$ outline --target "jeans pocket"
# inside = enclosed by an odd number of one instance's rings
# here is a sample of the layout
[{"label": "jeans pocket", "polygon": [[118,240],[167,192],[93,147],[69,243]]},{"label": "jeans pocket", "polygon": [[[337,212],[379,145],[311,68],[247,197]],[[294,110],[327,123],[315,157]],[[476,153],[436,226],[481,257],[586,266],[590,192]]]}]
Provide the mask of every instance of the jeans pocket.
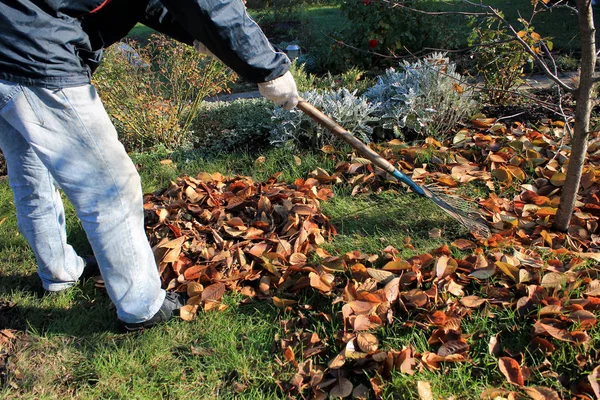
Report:
[{"label": "jeans pocket", "polygon": [[41,126],[45,126],[43,115],[39,102],[38,96],[34,93],[28,88],[23,86],[22,89],[24,95],[31,109],[31,113],[32,113],[35,120],[30,120],[30,122],[36,123]]}]

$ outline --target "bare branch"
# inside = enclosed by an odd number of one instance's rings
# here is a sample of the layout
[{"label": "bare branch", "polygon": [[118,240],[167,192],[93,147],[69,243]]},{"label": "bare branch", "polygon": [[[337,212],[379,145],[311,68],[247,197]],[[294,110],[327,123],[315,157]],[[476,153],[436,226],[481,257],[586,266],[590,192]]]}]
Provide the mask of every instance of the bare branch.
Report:
[{"label": "bare branch", "polygon": [[342,40],[337,39],[323,32],[320,32],[326,37],[338,44],[353,50],[363,53],[393,60],[400,60],[414,58],[418,58],[418,55],[431,52],[459,53],[466,52],[474,48],[483,47],[493,47],[493,46],[514,41],[515,39],[513,38],[491,42],[474,44],[466,48],[458,49],[444,49],[425,47],[418,51],[413,53],[408,52],[410,56],[404,56],[388,55],[359,48],[346,43]]},{"label": "bare branch", "polygon": [[484,17],[492,15],[488,12],[484,12],[462,11],[430,11],[422,10],[407,6],[402,3],[391,0],[384,0],[382,1],[389,4],[395,8],[402,8],[413,12],[436,16],[437,15],[453,15],[476,16]]},{"label": "bare branch", "polygon": [[552,72],[546,63],[534,50],[531,46],[520,37],[514,28],[501,14],[498,10],[488,5],[481,3],[477,3],[467,0],[461,2],[479,8],[483,8],[489,11],[483,12],[457,11],[442,11],[438,12],[422,10],[407,6],[400,2],[392,0],[381,0],[395,7],[399,7],[412,12],[421,13],[427,15],[440,15],[449,14],[471,16],[487,16],[495,18],[503,23],[503,24],[510,32],[514,38],[522,47],[536,62],[542,69],[546,75],[560,87],[564,90],[568,92],[574,93],[577,89],[570,86],[560,79],[557,75]]}]

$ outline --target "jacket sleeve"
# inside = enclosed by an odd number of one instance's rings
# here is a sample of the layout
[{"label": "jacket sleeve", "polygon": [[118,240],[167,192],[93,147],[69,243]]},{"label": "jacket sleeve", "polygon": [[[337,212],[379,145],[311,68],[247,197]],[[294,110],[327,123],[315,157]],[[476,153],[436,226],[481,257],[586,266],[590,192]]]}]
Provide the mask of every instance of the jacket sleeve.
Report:
[{"label": "jacket sleeve", "polygon": [[194,38],[189,34],[175,18],[173,14],[167,10],[159,0],[150,0],[142,17],[139,22],[153,29],[158,32],[166,35],[178,41],[193,46]]},{"label": "jacket sleeve", "polygon": [[[171,29],[178,24],[192,38],[201,42],[215,55],[244,79],[256,83],[266,82],[277,78],[283,75],[289,70],[290,62],[285,53],[275,50],[257,24],[247,13],[242,0],[160,0],[168,12],[159,14],[157,4],[148,4],[149,18],[160,21]],[[157,3],[159,0],[150,0],[150,3]],[[163,30],[169,37],[173,35]],[[153,27],[161,32],[160,27]],[[188,37],[184,42],[190,42]],[[161,18],[155,19],[158,14]]]}]

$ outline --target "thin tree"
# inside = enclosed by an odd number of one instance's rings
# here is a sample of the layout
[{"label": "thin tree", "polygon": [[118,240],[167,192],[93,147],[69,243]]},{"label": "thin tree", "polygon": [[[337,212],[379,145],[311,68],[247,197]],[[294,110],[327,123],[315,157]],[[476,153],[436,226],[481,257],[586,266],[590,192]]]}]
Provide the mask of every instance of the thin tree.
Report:
[{"label": "thin tree", "polygon": [[[564,0],[560,0],[548,7],[549,0],[533,0],[534,11],[532,15],[555,8],[568,8],[577,15],[581,48],[580,71],[578,86],[574,87],[558,76],[556,66],[548,48],[538,34],[532,41],[530,36],[524,36],[521,31],[517,31],[503,16],[500,11],[482,1],[477,3],[467,0],[458,1],[464,4],[486,10],[482,12],[461,11],[457,12],[449,11],[433,12],[417,9],[395,0],[382,0],[395,7],[401,7],[411,11],[430,15],[457,14],[481,17],[493,17],[501,21],[512,36],[532,57],[547,77],[557,84],[559,89],[572,94],[576,101],[575,112],[575,120],[571,143],[571,152],[564,185],[563,185],[559,207],[555,219],[555,228],[559,231],[567,231],[574,210],[588,147],[588,142],[590,134],[590,120],[592,108],[594,104],[593,94],[594,84],[600,80],[595,71],[596,57],[595,30],[591,0],[576,0],[575,8]],[[550,62],[544,60],[543,53],[547,55]],[[542,8],[538,8],[538,4],[542,4]]]}]

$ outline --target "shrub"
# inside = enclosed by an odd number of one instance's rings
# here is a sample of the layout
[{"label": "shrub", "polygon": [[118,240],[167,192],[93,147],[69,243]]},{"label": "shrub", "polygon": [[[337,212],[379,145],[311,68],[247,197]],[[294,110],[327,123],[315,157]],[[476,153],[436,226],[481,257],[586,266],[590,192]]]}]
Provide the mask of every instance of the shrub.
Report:
[{"label": "shrub", "polygon": [[[456,36],[449,33],[448,18],[441,16],[431,16],[408,10],[402,7],[393,7],[394,1],[389,2],[376,0],[350,0],[342,2],[342,8],[345,12],[349,21],[348,28],[341,34],[344,42],[365,51],[381,53],[388,55],[410,52],[419,51],[425,47],[446,48],[453,48],[456,44]],[[389,65],[390,60],[377,56],[372,56],[368,54],[359,54],[354,50],[354,56],[358,66],[365,68],[373,64]],[[401,2],[408,7],[419,8],[423,2],[418,0]]]},{"label": "shrub", "polygon": [[190,47],[154,34],[147,45],[143,47],[138,46],[133,42],[129,44],[117,44],[106,50],[104,61],[94,77],[94,82],[103,100],[108,113],[120,134],[120,138],[128,150],[143,150],[154,145],[161,144],[168,148],[175,148],[187,143],[192,133],[191,126],[203,98],[214,94],[224,89],[233,76],[223,64],[198,54]]},{"label": "shrub", "polygon": [[373,80],[365,77],[365,72],[357,68],[351,68],[340,74],[334,75],[329,72],[321,77],[306,71],[305,65],[296,61],[291,66],[290,71],[294,77],[299,91],[304,92],[312,90],[325,90],[330,91],[345,88],[351,91],[355,91],[360,95],[364,93],[368,87],[373,84]]},{"label": "shrub", "polygon": [[508,102],[514,98],[514,93],[510,93],[524,82],[522,78],[524,66],[528,63],[533,63],[531,58],[506,30],[502,24],[494,18],[488,18],[473,27],[469,40],[469,45],[477,44],[472,53],[475,63],[475,73],[482,78],[485,98],[492,103],[501,104]]},{"label": "shrub", "polygon": [[[306,100],[338,123],[361,140],[368,143],[372,140],[373,128],[377,120],[374,116],[377,107],[369,102],[364,98],[357,97],[355,92],[351,92],[345,88],[340,90],[322,92],[313,90],[302,94]],[[274,124],[270,137],[270,143],[276,145],[284,145],[292,147],[310,146],[320,148],[326,145],[338,145],[341,141],[326,129],[315,123],[301,111],[296,109],[289,111],[279,108],[272,110],[272,117]]]},{"label": "shrub", "polygon": [[227,152],[240,149],[253,150],[261,148],[269,143],[269,135],[273,127],[271,116],[272,103],[260,97],[259,99],[240,99],[229,102],[204,103],[200,109],[197,117],[194,122],[193,126],[195,133],[196,146],[204,152],[211,153]]},{"label": "shrub", "polygon": [[468,87],[462,85],[464,81],[461,75],[455,72],[455,64],[451,62],[440,53],[435,53],[428,57],[413,63],[404,62],[402,66],[403,70],[399,71],[392,69],[387,70],[385,75],[379,77],[376,85],[366,91],[365,95],[370,101],[379,105],[379,114],[384,122],[383,127],[387,129],[393,129],[396,135],[402,135],[406,130],[416,132],[419,136],[431,135],[441,139],[448,131],[455,127],[459,120],[474,113],[477,105],[472,96],[472,90]]}]

